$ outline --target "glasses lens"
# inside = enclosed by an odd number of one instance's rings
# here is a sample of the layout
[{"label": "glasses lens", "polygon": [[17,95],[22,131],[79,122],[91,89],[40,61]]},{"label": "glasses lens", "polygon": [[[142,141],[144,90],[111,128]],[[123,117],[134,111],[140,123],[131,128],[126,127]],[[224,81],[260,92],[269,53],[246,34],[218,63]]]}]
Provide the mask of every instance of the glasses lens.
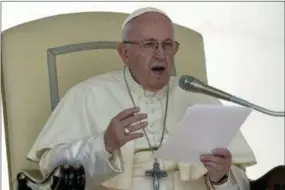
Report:
[{"label": "glasses lens", "polygon": [[[167,41],[162,43],[163,50],[166,55],[174,55],[177,51],[179,45],[178,42],[172,41]],[[152,54],[156,52],[158,48],[159,43],[155,41],[150,41],[146,42],[143,42],[141,46],[143,52],[147,54]]]}]

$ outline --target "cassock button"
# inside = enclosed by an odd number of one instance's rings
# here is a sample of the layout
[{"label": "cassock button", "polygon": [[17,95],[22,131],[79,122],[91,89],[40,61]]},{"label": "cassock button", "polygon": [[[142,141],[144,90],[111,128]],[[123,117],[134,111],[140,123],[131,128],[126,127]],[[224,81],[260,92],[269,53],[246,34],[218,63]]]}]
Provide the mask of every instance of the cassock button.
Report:
[{"label": "cassock button", "polygon": [[152,104],[154,103],[153,99],[149,99],[148,98],[147,103]]},{"label": "cassock button", "polygon": [[155,111],[154,107],[153,109],[152,107],[150,110],[150,113],[154,113]]}]

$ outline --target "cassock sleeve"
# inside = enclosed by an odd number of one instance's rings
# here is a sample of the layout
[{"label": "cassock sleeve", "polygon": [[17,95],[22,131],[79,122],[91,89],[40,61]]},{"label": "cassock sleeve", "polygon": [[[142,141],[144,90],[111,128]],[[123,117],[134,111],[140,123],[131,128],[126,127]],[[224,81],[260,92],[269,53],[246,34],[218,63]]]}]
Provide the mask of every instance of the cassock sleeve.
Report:
[{"label": "cassock sleeve", "polygon": [[86,189],[91,189],[105,181],[110,179],[116,175],[122,172],[123,164],[122,158],[118,154],[110,155],[105,151],[104,136],[104,131],[97,129],[96,123],[93,117],[97,117],[95,116],[88,115],[88,105],[96,102],[97,101],[91,102],[94,97],[90,98],[88,88],[84,88],[84,85],[78,85],[69,90],[58,105],[43,128],[31,150],[28,155],[28,159],[38,162],[42,173],[45,175],[49,174],[53,169],[62,164],[79,165],[83,166],[85,170],[86,182]]},{"label": "cassock sleeve", "polygon": [[244,169],[236,165],[232,165],[229,174],[228,180],[224,183],[220,185],[212,185],[209,179],[208,177],[207,179],[207,183],[211,190],[250,190],[249,181]]},{"label": "cassock sleeve", "polygon": [[80,140],[71,143],[60,145],[54,147],[50,150],[45,153],[42,157],[39,165],[42,172],[44,176],[47,175],[55,168],[59,165],[70,164],[74,166],[82,165],[85,169],[86,183],[85,189],[88,190],[100,185],[103,182],[113,177],[122,172],[122,164],[115,161],[122,161],[116,156],[110,155],[105,149],[103,139],[103,135],[96,138],[93,137]]}]

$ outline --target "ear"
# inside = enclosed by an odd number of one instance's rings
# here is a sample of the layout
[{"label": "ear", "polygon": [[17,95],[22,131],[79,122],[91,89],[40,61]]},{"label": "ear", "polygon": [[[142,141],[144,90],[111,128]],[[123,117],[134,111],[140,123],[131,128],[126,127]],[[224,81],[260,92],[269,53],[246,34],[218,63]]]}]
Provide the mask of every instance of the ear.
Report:
[{"label": "ear", "polygon": [[128,60],[128,50],[126,46],[124,46],[126,45],[120,42],[117,46],[117,51],[120,56],[124,62],[125,64]]}]

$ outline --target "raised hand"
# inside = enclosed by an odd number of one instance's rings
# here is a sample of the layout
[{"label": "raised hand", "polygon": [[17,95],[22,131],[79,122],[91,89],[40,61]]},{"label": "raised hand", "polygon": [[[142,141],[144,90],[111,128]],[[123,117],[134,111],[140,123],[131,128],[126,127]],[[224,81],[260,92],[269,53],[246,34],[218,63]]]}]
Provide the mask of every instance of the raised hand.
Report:
[{"label": "raised hand", "polygon": [[230,152],[229,151],[229,150],[221,148],[216,148],[218,149],[214,149],[212,154],[207,154],[201,155],[201,159],[200,157],[201,163],[202,161],[205,167],[206,167],[208,171],[208,175],[211,181],[216,182],[220,181],[223,177],[224,176],[229,173],[232,162],[232,157]]},{"label": "raised hand", "polygon": [[[124,110],[116,115],[110,122],[108,127],[106,131],[105,130],[104,138],[106,150],[110,153],[111,153],[115,150],[119,149],[121,147],[126,143],[129,141],[137,139],[143,137],[143,133],[137,132],[135,132],[147,126],[147,121],[141,122],[143,120],[147,118],[147,115],[142,113],[138,113],[140,109],[136,107],[133,108],[131,108]],[[128,132],[129,130],[129,134],[125,133],[126,128]]]}]

